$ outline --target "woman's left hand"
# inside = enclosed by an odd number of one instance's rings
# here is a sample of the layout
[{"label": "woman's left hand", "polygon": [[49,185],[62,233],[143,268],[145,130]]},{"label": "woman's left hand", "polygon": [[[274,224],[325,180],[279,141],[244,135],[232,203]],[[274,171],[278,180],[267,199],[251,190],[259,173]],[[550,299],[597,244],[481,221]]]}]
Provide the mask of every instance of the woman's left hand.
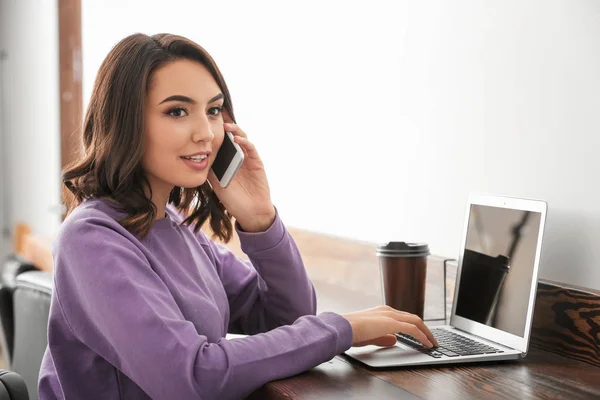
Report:
[{"label": "woman's left hand", "polygon": [[227,188],[222,188],[211,168],[208,178],[214,191],[227,210],[237,221],[243,230],[249,232],[261,232],[267,230],[275,220],[275,209],[271,201],[270,190],[263,163],[254,145],[249,141],[245,132],[232,122],[224,123],[225,130],[233,134],[235,142],[240,145],[244,153],[244,161]]}]

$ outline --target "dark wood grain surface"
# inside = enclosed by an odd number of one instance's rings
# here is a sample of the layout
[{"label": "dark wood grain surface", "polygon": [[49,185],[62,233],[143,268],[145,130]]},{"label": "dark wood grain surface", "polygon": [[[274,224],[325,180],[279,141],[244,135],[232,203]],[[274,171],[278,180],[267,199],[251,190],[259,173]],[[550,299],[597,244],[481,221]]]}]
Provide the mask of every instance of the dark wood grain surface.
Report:
[{"label": "dark wood grain surface", "polygon": [[[545,281],[539,283],[532,333],[532,347],[524,360],[434,367],[417,367],[377,370],[371,369],[348,357],[342,355],[301,375],[269,383],[252,395],[250,399],[401,399],[405,398],[440,399],[600,399],[599,337],[600,317],[600,295],[594,291],[578,288],[568,288]],[[373,307],[382,303],[381,285],[374,245],[350,240],[291,229],[292,234],[303,256],[307,270],[316,288],[318,300],[318,311],[334,311],[342,314],[355,310]],[[429,257],[425,318],[437,318],[443,314],[443,270],[441,257]],[[447,308],[451,308],[456,269],[454,264],[448,271]],[[235,239],[230,245],[241,257],[239,245]]]},{"label": "dark wood grain surface", "polygon": [[600,367],[600,293],[593,290],[567,286],[563,284],[547,281],[541,281],[538,285],[536,303],[532,328],[532,345],[538,348],[557,353],[595,366]]},{"label": "dark wood grain surface", "polygon": [[347,361],[358,369],[366,371],[396,386],[404,389],[424,399],[583,399],[600,399],[600,369],[551,353],[535,349],[524,360],[477,364],[466,364],[443,367],[416,367],[402,369],[376,370],[369,369],[347,357]]},{"label": "dark wood grain surface", "polygon": [[274,399],[361,399],[393,399],[404,400],[419,399],[419,397],[395,385],[391,385],[384,380],[347,362],[338,356],[330,361],[322,364],[311,370],[289,379],[271,382],[252,394],[247,399],[251,400]]},{"label": "dark wood grain surface", "polygon": [[[357,368],[425,399],[600,399],[600,368],[590,365],[536,348],[532,348],[524,360],[477,364],[467,364],[442,367],[419,367],[382,369],[371,369],[346,356],[338,357]],[[345,312],[379,304],[378,298],[353,293],[336,285],[327,285],[316,281],[315,286],[318,294],[319,308],[323,310],[336,309]],[[298,391],[295,398],[305,398]],[[280,381],[278,385],[282,385],[287,381]],[[311,389],[307,388],[305,393],[309,393]],[[268,398],[282,398],[276,396]],[[453,275],[448,279],[454,279]]]},{"label": "dark wood grain surface", "polygon": [[[600,368],[536,348],[533,348],[524,360],[428,367],[416,367],[381,369],[372,369],[345,355],[341,355],[301,375],[269,383],[253,394],[249,399],[395,399],[416,398],[437,400],[488,399],[562,399],[576,400],[600,399]],[[402,389],[400,393],[392,389]]]}]

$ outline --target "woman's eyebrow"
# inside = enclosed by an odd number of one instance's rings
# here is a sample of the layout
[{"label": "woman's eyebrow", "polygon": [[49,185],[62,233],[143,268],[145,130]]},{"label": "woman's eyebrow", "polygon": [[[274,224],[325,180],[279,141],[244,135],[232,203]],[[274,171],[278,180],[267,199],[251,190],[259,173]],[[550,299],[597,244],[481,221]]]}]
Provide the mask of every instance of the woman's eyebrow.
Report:
[{"label": "woman's eyebrow", "polygon": [[224,97],[223,93],[220,93],[218,94],[211,99],[210,99],[208,103],[209,103],[209,104],[224,98]]},{"label": "woman's eyebrow", "polygon": [[[167,102],[171,102],[176,101],[183,102],[195,105],[197,102],[193,99],[189,97],[182,95],[172,95],[163,100],[159,105]],[[224,97],[223,93],[219,93],[211,99],[209,100],[209,104],[224,98]]]},{"label": "woman's eyebrow", "polygon": [[180,95],[173,95],[169,97],[168,97],[162,101],[159,105],[167,102],[171,102],[176,101],[188,103],[196,105],[194,104],[198,103],[194,100],[186,96]]}]

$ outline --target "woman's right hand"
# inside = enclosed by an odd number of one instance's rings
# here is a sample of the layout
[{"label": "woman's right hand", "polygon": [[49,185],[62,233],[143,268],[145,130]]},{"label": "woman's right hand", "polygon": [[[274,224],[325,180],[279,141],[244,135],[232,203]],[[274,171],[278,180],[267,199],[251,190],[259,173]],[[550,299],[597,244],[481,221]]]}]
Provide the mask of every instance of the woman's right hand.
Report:
[{"label": "woman's right hand", "polygon": [[393,346],[396,342],[395,333],[400,333],[409,334],[428,348],[439,346],[433,335],[424,323],[421,318],[413,314],[397,310],[388,306],[379,306],[370,309],[349,313],[342,316],[350,322],[353,332],[353,337],[352,346],[378,345],[379,346]]}]

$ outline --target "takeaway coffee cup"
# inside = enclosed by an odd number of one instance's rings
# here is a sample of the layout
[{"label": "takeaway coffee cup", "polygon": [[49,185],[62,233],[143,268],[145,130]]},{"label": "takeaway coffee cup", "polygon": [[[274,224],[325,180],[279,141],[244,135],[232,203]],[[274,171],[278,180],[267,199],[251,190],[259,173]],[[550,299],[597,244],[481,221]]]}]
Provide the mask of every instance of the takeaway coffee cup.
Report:
[{"label": "takeaway coffee cup", "polygon": [[379,261],[383,290],[384,304],[399,310],[415,314],[422,318],[424,313],[427,261],[427,257],[430,253],[428,245],[421,243],[389,242],[376,248]]}]

